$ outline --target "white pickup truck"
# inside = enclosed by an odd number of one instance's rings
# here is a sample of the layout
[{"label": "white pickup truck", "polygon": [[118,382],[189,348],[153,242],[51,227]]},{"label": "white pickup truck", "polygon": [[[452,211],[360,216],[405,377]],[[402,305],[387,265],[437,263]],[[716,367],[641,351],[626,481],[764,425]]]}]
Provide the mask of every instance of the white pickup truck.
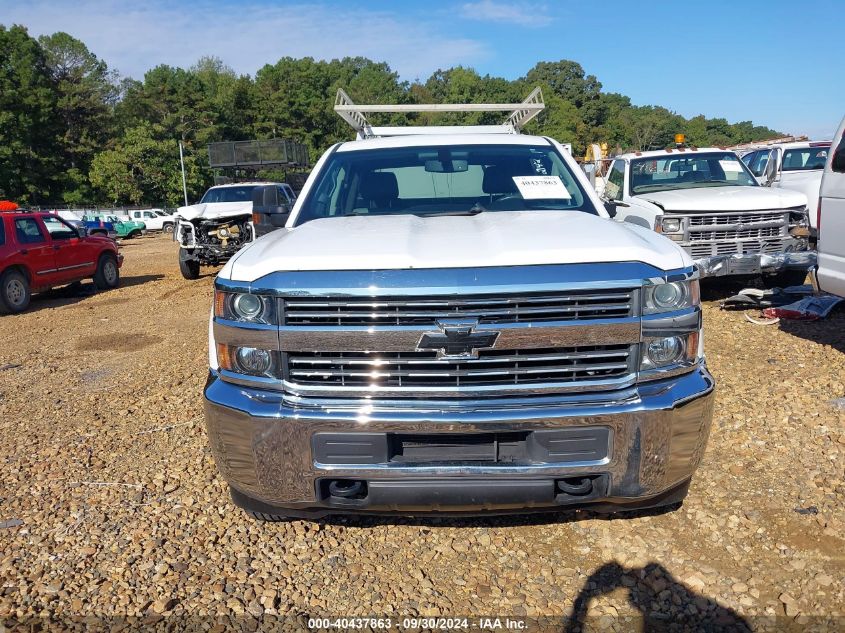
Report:
[{"label": "white pickup truck", "polygon": [[217,265],[225,262],[242,247],[254,239],[255,231],[253,220],[253,194],[256,188],[272,185],[278,188],[278,197],[292,205],[295,195],[290,186],[284,183],[252,182],[240,182],[211,187],[205,193],[199,203],[177,208],[173,239],[179,243],[179,267],[184,279],[198,279],[201,265]]},{"label": "white pickup truck", "polygon": [[165,233],[172,233],[176,222],[173,214],[169,214],[160,209],[136,209],[128,211],[128,215],[130,219],[143,222],[147,230],[162,231]]},{"label": "white pickup truck", "polygon": [[617,219],[661,233],[678,244],[692,257],[703,277],[762,275],[768,283],[778,286],[802,284],[815,260],[809,245],[809,222],[806,195],[790,190],[761,187],[736,153],[716,148],[677,148],[664,150],[630,153],[616,157],[609,170],[604,190],[604,201],[609,212]]},{"label": "white pickup truck", "polygon": [[[209,336],[210,374],[204,394],[209,441],[219,469],[229,483],[235,503],[260,519],[356,512],[396,513],[517,511],[585,506],[601,511],[672,505],[682,500],[705,449],[713,408],[714,382],[704,364],[698,280],[691,258],[678,246],[649,228],[611,221],[578,165],[557,140],[519,134],[520,126],[543,108],[541,93],[536,89],[525,103],[470,106],[513,111],[505,124],[479,127],[373,128],[363,114],[371,110],[425,110],[425,106],[356,106],[341,90],[335,109],[358,133],[358,140],[334,144],[317,162],[284,227],[263,236],[236,253],[217,276]],[[466,106],[438,104],[430,109],[459,111]]]},{"label": "white pickup truck", "polygon": [[811,234],[814,238],[817,230],[816,219],[820,186],[825,164],[830,150],[831,141],[804,141],[774,144],[743,154],[742,158],[760,184],[771,187],[793,190],[803,193],[806,197],[810,216]]}]

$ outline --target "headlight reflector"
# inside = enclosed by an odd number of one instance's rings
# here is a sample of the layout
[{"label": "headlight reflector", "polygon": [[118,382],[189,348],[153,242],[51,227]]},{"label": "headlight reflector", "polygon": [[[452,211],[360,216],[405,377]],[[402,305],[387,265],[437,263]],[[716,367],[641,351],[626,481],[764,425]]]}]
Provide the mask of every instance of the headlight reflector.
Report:
[{"label": "headlight reflector", "polygon": [[681,338],[677,336],[673,336],[654,340],[647,345],[647,354],[649,359],[653,365],[658,366],[669,364],[676,361],[683,354],[684,344]]},{"label": "headlight reflector", "polygon": [[699,280],[678,281],[645,286],[644,291],[643,314],[651,314],[674,311],[698,305],[700,300],[699,293]]},{"label": "headlight reflector", "polygon": [[254,375],[261,375],[266,373],[270,368],[272,360],[270,350],[247,347],[242,347],[237,349],[236,358],[236,364],[246,373]]},{"label": "headlight reflector", "polygon": [[214,301],[214,317],[229,320],[271,325],[275,324],[274,298],[269,296],[257,295],[249,293],[235,293],[222,291],[216,289]]},{"label": "headlight reflector", "polygon": [[640,364],[641,379],[649,379],[659,378],[660,374],[652,370],[683,368],[687,367],[691,368],[700,360],[699,353],[700,331],[662,337],[647,337],[643,340],[641,353]]},{"label": "headlight reflector", "polygon": [[262,301],[260,297],[250,294],[235,294],[232,302],[232,306],[236,315],[247,320],[254,320],[260,313],[262,309]]},{"label": "headlight reflector", "polygon": [[655,306],[662,309],[673,309],[682,305],[685,298],[685,287],[676,282],[672,282],[656,286],[653,292],[653,298]]},{"label": "headlight reflector", "polygon": [[230,346],[226,344],[216,343],[218,365],[220,369],[244,375],[271,378],[279,378],[279,357],[278,352],[262,348]]}]

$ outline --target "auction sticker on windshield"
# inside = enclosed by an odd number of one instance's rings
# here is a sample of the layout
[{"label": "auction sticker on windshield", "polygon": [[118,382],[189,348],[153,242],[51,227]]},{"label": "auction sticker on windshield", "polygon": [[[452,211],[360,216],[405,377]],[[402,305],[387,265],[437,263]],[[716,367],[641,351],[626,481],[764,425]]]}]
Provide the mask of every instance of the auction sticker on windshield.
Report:
[{"label": "auction sticker on windshield", "polygon": [[743,169],[739,160],[731,159],[723,159],[718,161],[723,170],[727,172],[742,172]]},{"label": "auction sticker on windshield", "polygon": [[571,196],[561,180],[558,176],[514,176],[513,179],[521,194],[524,199],[570,199]]}]

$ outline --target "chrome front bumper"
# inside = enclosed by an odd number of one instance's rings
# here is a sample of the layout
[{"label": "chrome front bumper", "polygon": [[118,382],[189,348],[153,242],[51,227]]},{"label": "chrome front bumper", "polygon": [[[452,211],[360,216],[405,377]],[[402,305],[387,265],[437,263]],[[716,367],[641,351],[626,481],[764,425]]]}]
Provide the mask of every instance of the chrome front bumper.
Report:
[{"label": "chrome front bumper", "polygon": [[747,275],[772,274],[787,270],[808,269],[816,263],[816,251],[798,251],[769,254],[742,254],[720,255],[693,260],[702,278],[735,275]]},{"label": "chrome front bumper", "polygon": [[[473,506],[456,508],[441,503],[420,505],[412,492],[429,482],[479,482],[485,486],[535,484],[563,478],[601,475],[607,492],[589,501],[624,505],[658,497],[689,480],[703,456],[712,417],[714,381],[702,364],[691,373],[608,393],[474,402],[366,403],[324,401],[319,407],[289,405],[282,394],[227,383],[212,373],[205,391],[205,412],[210,444],[219,469],[236,494],[265,506],[308,511],[314,516],[343,511],[320,495],[321,482],[331,479],[353,479],[409,491],[405,497],[394,497],[389,507],[364,505],[354,511],[497,510],[496,493],[487,498],[480,492]],[[608,427],[606,458],[591,462],[496,464],[489,465],[388,463],[326,464],[315,462],[311,439],[315,433],[337,432],[438,434],[552,430],[573,427]],[[507,508],[561,505],[559,501],[514,503],[512,499]]]}]

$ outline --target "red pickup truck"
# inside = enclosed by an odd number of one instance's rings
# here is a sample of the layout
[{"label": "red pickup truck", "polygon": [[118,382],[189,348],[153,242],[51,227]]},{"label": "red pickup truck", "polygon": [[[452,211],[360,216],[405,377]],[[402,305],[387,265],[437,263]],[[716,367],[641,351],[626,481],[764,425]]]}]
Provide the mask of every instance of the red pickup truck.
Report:
[{"label": "red pickup truck", "polygon": [[0,312],[22,313],[30,303],[31,293],[91,278],[99,290],[114,288],[119,284],[119,272],[123,259],[114,241],[106,236],[86,236],[83,229],[78,229],[54,214],[40,212],[0,211]]}]

